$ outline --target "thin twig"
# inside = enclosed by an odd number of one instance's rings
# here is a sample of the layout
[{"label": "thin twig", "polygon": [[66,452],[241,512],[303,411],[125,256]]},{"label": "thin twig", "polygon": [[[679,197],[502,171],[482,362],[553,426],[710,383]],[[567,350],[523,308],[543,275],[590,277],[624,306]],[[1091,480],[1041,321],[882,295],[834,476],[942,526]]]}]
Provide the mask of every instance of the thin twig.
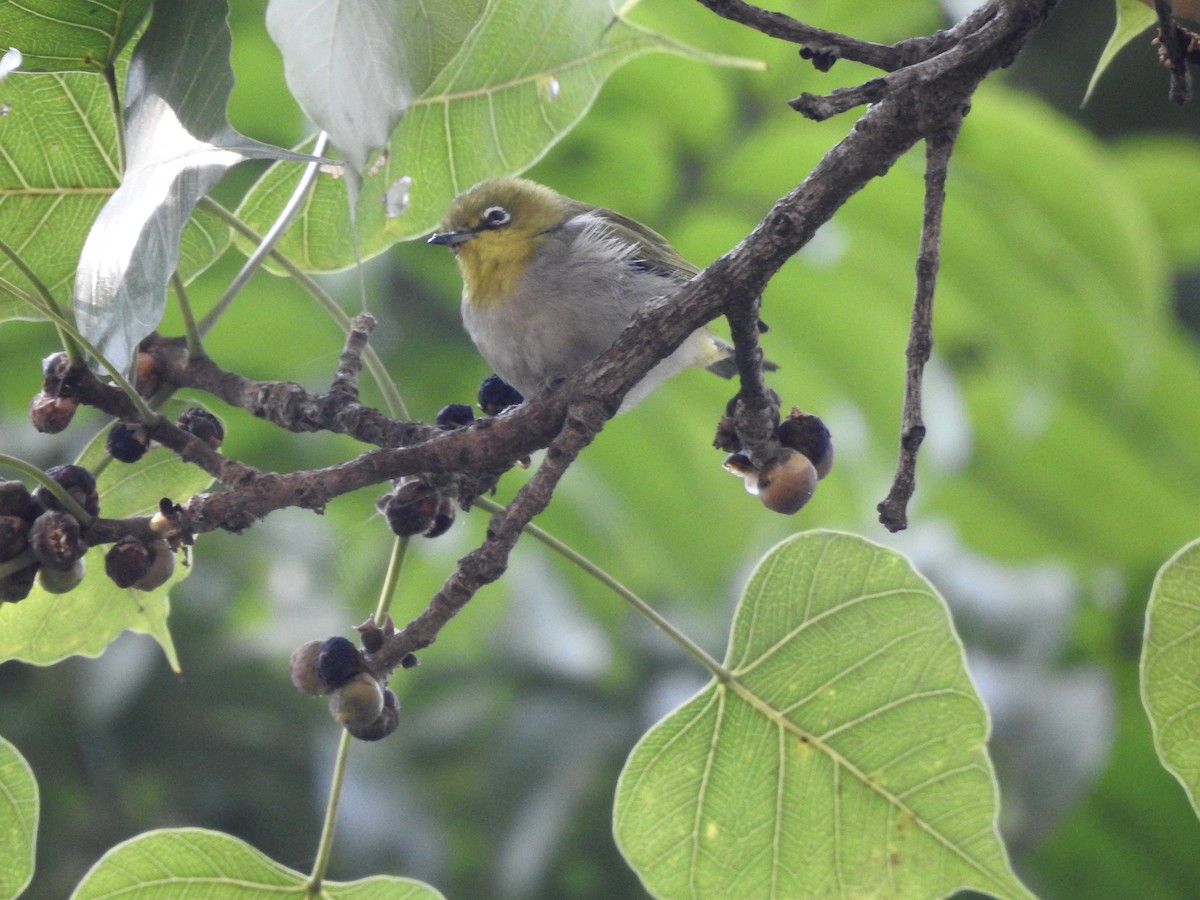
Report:
[{"label": "thin twig", "polygon": [[351,740],[349,732],[343,730],[336,755],[333,776],[331,780],[330,791],[313,871],[305,887],[306,896],[313,898],[322,896],[324,879],[331,856],[338,808],[345,776]]},{"label": "thin twig", "polygon": [[122,178],[124,173],[126,161],[126,150],[124,130],[124,119],[119,87],[117,82],[115,66],[113,62],[109,62],[104,69],[104,75],[113,117],[117,156],[113,174],[119,182]]},{"label": "thin twig", "polygon": [[1159,39],[1160,47],[1165,55],[1165,60],[1171,72],[1171,80],[1169,95],[1172,102],[1178,105],[1184,105],[1191,98],[1191,78],[1185,55],[1187,37],[1175,21],[1172,0],[1154,0],[1154,8],[1159,20]]},{"label": "thin twig", "polygon": [[[307,163],[295,189],[279,215],[214,306],[200,323],[199,329],[202,336],[207,334],[225,312],[236,296],[271,253],[279,239],[298,213],[314,182],[322,163],[315,160]],[[328,142],[328,134],[322,130],[314,144],[312,156],[321,156]]]},{"label": "thin twig", "polygon": [[363,355],[371,335],[378,323],[376,318],[366,312],[357,314],[351,321],[351,327],[347,333],[343,351],[340,356],[337,370],[332,381],[329,393],[350,402],[358,401],[358,384],[363,365]]},{"label": "thin twig", "polygon": [[177,270],[171,275],[171,284],[178,300],[180,312],[184,327],[184,332],[190,356],[195,357],[204,355],[202,340],[184,282]]},{"label": "thin twig", "polygon": [[809,58],[819,59],[833,53],[839,57],[862,63],[890,72],[904,64],[904,59],[893,47],[860,40],[845,35],[808,25],[781,13],[761,9],[740,0],[698,0],[701,4],[720,17],[739,23],[774,38],[802,45],[810,49]]},{"label": "thin twig", "polygon": [[893,533],[907,528],[907,505],[915,489],[917,455],[926,432],[922,414],[922,382],[924,369],[930,357],[933,345],[933,303],[940,258],[940,242],[947,170],[961,119],[955,119],[944,132],[927,138],[924,212],[920,245],[916,267],[916,286],[906,356],[907,363],[898,462],[890,493],[878,506],[880,522]]}]

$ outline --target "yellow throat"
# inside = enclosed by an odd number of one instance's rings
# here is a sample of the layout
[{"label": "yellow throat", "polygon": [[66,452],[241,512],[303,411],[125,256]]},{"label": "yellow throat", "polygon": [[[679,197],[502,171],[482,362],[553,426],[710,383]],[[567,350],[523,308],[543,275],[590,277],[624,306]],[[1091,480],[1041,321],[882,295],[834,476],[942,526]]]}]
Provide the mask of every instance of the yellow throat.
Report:
[{"label": "yellow throat", "polygon": [[526,272],[537,248],[546,238],[542,235],[531,235],[514,232],[493,232],[480,234],[457,249],[456,256],[464,285],[463,300],[470,305],[485,308],[502,305],[513,296]]}]

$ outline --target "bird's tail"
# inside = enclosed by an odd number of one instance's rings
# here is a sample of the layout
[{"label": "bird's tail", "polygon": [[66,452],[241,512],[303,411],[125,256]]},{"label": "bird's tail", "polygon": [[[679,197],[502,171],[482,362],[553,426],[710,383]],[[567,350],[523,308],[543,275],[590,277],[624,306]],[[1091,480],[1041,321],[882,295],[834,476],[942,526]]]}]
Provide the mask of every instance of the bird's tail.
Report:
[{"label": "bird's tail", "polygon": [[[732,344],[720,338],[713,336],[714,351],[717,356],[715,360],[704,367],[709,371],[725,379],[733,378],[738,372],[737,366],[734,359],[734,349]],[[774,371],[779,369],[778,365],[769,360],[764,360],[763,367],[765,371]]]}]

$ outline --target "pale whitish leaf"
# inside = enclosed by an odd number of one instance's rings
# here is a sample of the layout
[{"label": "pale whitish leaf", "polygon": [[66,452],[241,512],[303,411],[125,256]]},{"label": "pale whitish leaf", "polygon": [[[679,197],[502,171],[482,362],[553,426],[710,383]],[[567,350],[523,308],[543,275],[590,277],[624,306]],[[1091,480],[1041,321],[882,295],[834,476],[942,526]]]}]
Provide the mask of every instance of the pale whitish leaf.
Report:
[{"label": "pale whitish leaf", "polygon": [[1082,105],[1086,105],[1092,94],[1101,76],[1121,49],[1157,21],[1156,12],[1137,0],[1116,0],[1116,26],[1103,51],[1087,87]]},{"label": "pale whitish leaf", "polygon": [[416,89],[408,69],[424,70],[429,52],[430,33],[419,21],[422,4],[408,0],[357,0],[353,4],[334,0],[271,0],[265,17],[268,30],[283,56],[288,87],[309,116],[320,126],[358,174],[363,172],[370,154],[383,148],[397,121],[414,98]]},{"label": "pale whitish leaf", "polygon": [[963,652],[941,598],[901,555],[851,535],[815,531],[786,540],[767,555],[752,576],[737,610],[726,662],[727,680],[716,680],[651,730],[632,752],[618,784],[613,826],[619,847],[654,896],[671,898],[942,897],[960,888],[974,888],[999,897],[1030,897],[1011,870],[996,829],[997,803],[994,775],[986,750],[988,716],[966,673]]},{"label": "pale whitish leaf", "polygon": [[[112,848],[90,870],[72,894],[72,900],[96,900],[120,897],[130,900],[158,900],[167,896],[175,900],[221,900],[292,897],[299,899],[310,896],[306,890],[308,876],[279,864],[248,844],[228,834],[193,828],[146,832]],[[320,896],[334,900],[438,900],[444,896],[435,889],[418,881],[392,876],[376,876],[353,882],[323,882]]]},{"label": "pale whitish leaf", "polygon": [[10,742],[0,736],[0,900],[9,900],[20,895],[31,880],[34,869],[39,805],[37,781],[26,760]]},{"label": "pale whitish leaf", "polygon": [[[372,257],[398,241],[431,231],[456,193],[485,177],[519,172],[534,163],[584,116],[605,80],[623,64],[645,53],[668,52],[715,64],[752,65],[746,61],[704,53],[638,27],[617,16],[608,0],[478,0],[462,9],[455,4],[426,4],[427,30],[434,36],[428,69],[419,93],[389,138],[381,162],[364,175],[356,219],[357,246],[350,226],[345,179],[320,178],[298,221],[283,237],[278,248],[307,270],[333,270],[353,265],[358,255]],[[295,186],[291,174],[277,166],[269,170],[241,204],[239,215],[261,233],[277,217]],[[389,216],[388,189],[404,177],[412,179],[407,208],[402,215]]]},{"label": "pale whitish leaf", "polygon": [[1200,816],[1200,667],[1196,664],[1200,656],[1200,540],[1183,548],[1161,568],[1155,580],[1146,614],[1145,633],[1141,664],[1141,694],[1153,730],[1155,746],[1164,765],[1182,784],[1194,809]]},{"label": "pale whitish leaf", "polygon": [[34,72],[101,71],[114,60],[141,23],[150,7],[151,0],[89,0],[85,3],[74,0],[10,0],[0,3],[0,39],[23,51],[25,58],[24,71]]},{"label": "pale whitish leaf", "polygon": [[101,210],[84,244],[75,281],[75,310],[80,331],[116,365],[128,364],[139,341],[156,327],[166,306],[166,286],[178,262],[181,234],[196,203],[232,165],[248,158],[309,159],[244,137],[227,124],[226,107],[234,81],[229,61],[230,41],[224,0],[191,0],[187,2],[157,2],[150,25],[134,50],[126,80],[126,173],[119,188]]}]

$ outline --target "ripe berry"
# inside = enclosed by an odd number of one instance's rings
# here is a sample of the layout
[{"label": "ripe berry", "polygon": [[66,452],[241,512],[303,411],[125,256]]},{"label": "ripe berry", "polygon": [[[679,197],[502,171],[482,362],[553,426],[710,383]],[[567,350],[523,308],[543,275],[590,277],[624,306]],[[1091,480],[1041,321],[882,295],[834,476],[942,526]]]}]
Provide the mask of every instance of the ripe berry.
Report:
[{"label": "ripe berry", "polygon": [[371,673],[363,671],[355,675],[330,694],[329,707],[332,717],[350,731],[366,728],[378,719],[384,708],[384,698],[383,689],[378,680]]},{"label": "ripe berry", "polygon": [[214,450],[218,448],[223,441],[225,434],[224,428],[219,418],[207,410],[198,407],[185,410],[178,418],[176,424],[181,428],[206,443]]},{"label": "ripe berry", "polygon": [[30,493],[25,484],[21,481],[0,479],[0,515],[8,515],[17,516],[31,522],[36,514],[35,506]]},{"label": "ripe berry", "polygon": [[520,393],[497,375],[493,374],[484,379],[478,390],[477,401],[480,408],[485,414],[491,416],[498,415],[506,409],[522,403],[524,399]]},{"label": "ripe berry", "polygon": [[298,690],[306,694],[317,696],[328,693],[329,689],[317,675],[316,664],[322,643],[318,640],[312,640],[296,648],[292,653],[289,660],[291,681]]},{"label": "ripe berry", "polygon": [[[436,531],[435,537],[449,527],[448,523],[438,532],[438,516],[442,506],[442,497],[431,485],[416,479],[402,482],[392,494],[381,497],[376,507],[384,514],[393,533],[403,538]],[[451,522],[453,517],[451,509]]]},{"label": "ripe berry", "polygon": [[[46,471],[47,475],[63,487],[79,504],[87,512],[92,515],[99,514],[99,500],[94,477],[87,469],[76,465],[62,465],[52,467]],[[64,511],[61,504],[52,492],[40,484],[33,492],[32,497],[43,509]]]},{"label": "ripe berry", "polygon": [[737,434],[733,417],[725,414],[719,421],[714,438],[713,444],[716,449],[729,453],[736,453],[742,449],[741,441]]},{"label": "ripe berry", "polygon": [[157,538],[145,543],[135,537],[128,536],[116,542],[106,555],[105,562],[106,572],[118,587],[150,591],[162,586],[173,574],[175,562],[173,552],[164,540]]},{"label": "ripe berry", "polygon": [[32,589],[39,566],[35,563],[10,574],[0,579],[0,603],[7,602],[18,602],[26,598]]},{"label": "ripe berry", "polygon": [[430,538],[436,538],[446,533],[453,524],[455,516],[454,506],[449,497],[441,496],[433,522],[428,529],[424,532],[424,536]]},{"label": "ripe berry", "polygon": [[804,413],[797,407],[793,407],[789,415],[781,422],[776,431],[777,437],[782,444],[803,454],[813,463],[819,478],[824,478],[831,469],[833,462],[833,447],[830,431],[818,416]]},{"label": "ripe berry", "polygon": [[11,559],[24,551],[28,545],[29,523],[24,517],[13,515],[0,515],[0,563]]},{"label": "ripe berry", "polygon": [[377,741],[391,734],[396,730],[398,723],[398,703],[394,693],[389,689],[384,688],[383,693],[383,706],[378,716],[368,724],[364,725],[344,723],[347,731],[355,738],[366,741]]},{"label": "ripe berry", "polygon": [[329,691],[340,687],[358,674],[363,673],[366,668],[365,663],[359,650],[346,637],[334,636],[321,643],[318,649],[315,665],[316,676]]},{"label": "ripe berry", "polygon": [[142,424],[134,422],[117,422],[109,431],[106,440],[106,449],[113,458],[124,463],[135,463],[143,457],[149,448],[150,440],[145,428]]},{"label": "ripe berry", "polygon": [[474,418],[474,413],[470,406],[465,404],[451,404],[442,408],[437,414],[435,423],[441,430],[452,430],[470,424]]},{"label": "ripe berry", "polygon": [[46,434],[56,434],[62,432],[70,423],[78,407],[77,401],[71,397],[58,395],[41,390],[31,398],[29,406],[29,415],[31,423],[38,432]]},{"label": "ripe berry", "polygon": [[29,545],[36,559],[41,565],[51,569],[68,570],[86,553],[87,545],[82,536],[79,522],[70,514],[53,510],[46,510],[33,522],[29,534]]}]

